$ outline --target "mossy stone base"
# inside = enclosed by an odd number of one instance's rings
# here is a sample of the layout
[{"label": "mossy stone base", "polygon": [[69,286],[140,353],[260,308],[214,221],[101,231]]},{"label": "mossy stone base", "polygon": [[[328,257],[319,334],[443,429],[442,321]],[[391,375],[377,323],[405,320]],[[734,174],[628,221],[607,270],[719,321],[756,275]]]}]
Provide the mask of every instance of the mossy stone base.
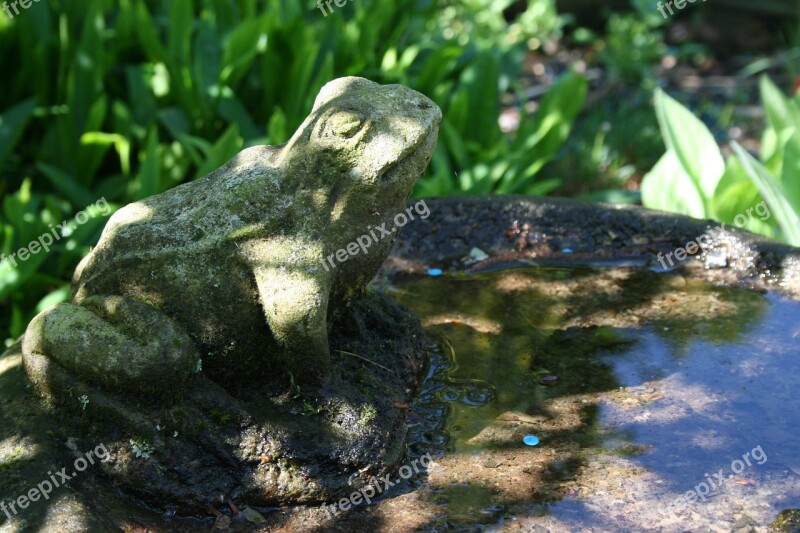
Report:
[{"label": "mossy stone base", "polygon": [[212,505],[230,500],[238,505],[269,506],[285,503],[311,503],[331,501],[349,493],[396,466],[404,457],[406,430],[404,406],[415,390],[425,358],[425,337],[417,318],[386,296],[374,292],[344,311],[330,330],[334,373],[328,386],[321,391],[271,383],[240,389],[236,398],[201,374],[171,404],[111,393],[81,381],[43,356],[38,363],[54,390],[71,390],[71,395],[48,397],[46,408],[60,415],[60,426],[52,429],[63,439],[73,437],[78,450],[90,450],[103,443],[111,456],[98,467],[117,487],[155,508],[186,514],[202,514]]}]

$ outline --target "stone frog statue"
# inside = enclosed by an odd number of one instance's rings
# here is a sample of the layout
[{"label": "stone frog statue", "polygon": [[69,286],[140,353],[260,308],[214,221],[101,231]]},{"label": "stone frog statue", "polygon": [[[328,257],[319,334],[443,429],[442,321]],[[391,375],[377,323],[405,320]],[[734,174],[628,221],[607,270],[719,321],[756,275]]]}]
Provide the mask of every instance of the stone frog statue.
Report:
[{"label": "stone frog statue", "polygon": [[226,165],[203,178],[124,207],[111,217],[96,248],[78,265],[72,281],[71,301],[45,310],[32,320],[23,339],[23,358],[27,374],[38,390],[54,394],[48,372],[52,365],[81,380],[112,390],[160,398],[171,396],[201,370],[220,385],[271,379],[288,371],[298,383],[323,385],[331,372],[328,332],[329,323],[350,300],[361,294],[390,251],[393,237],[374,242],[368,251],[331,268],[324,259],[403,211],[413,186],[431,159],[442,113],[431,99],[400,85],[380,85],[362,78],[346,77],[327,83],[316,98],[312,112],[286,144],[246,148]]}]

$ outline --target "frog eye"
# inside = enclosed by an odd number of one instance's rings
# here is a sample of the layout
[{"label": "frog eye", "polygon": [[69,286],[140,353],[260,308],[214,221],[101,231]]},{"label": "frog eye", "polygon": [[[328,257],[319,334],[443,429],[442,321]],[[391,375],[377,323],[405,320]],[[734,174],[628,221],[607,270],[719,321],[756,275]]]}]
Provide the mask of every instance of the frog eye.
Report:
[{"label": "frog eye", "polygon": [[364,122],[363,118],[359,115],[351,111],[342,111],[334,114],[328,119],[329,128],[337,135],[349,138],[356,134],[361,128]]}]

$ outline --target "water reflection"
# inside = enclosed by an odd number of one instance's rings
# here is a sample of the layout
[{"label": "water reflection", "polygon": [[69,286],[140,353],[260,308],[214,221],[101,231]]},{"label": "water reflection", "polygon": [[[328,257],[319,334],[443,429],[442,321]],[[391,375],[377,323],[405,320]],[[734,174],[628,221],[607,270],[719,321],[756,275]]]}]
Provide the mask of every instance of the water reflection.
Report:
[{"label": "water reflection", "polygon": [[[411,446],[417,453],[439,449],[448,475],[430,475],[434,502],[447,512],[436,524],[490,524],[505,520],[556,527],[642,527],[677,528],[735,521],[745,514],[753,524],[768,524],[782,508],[800,507],[800,441],[796,427],[800,412],[796,391],[800,367],[797,341],[800,334],[800,305],[770,295],[712,285],[673,274],[626,268],[559,267],[500,270],[478,274],[396,279],[395,296],[424,319],[429,332],[440,338],[425,387],[414,407]],[[769,459],[737,473],[701,502],[667,513],[667,505],[760,444]],[[542,443],[534,449],[521,443],[525,434],[537,434]],[[519,477],[518,491],[497,481],[504,476]]]}]

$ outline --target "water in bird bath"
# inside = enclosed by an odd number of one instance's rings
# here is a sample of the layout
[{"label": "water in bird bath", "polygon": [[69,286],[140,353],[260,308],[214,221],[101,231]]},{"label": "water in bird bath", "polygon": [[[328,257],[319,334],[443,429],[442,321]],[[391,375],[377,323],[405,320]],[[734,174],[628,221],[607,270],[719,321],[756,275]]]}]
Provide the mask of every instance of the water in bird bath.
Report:
[{"label": "water in bird bath", "polygon": [[[431,515],[413,527],[435,531],[446,525],[469,529],[495,525],[505,530],[632,529],[653,528],[674,531],[704,527],[729,529],[769,525],[781,510],[800,507],[800,442],[797,427],[800,411],[796,390],[800,368],[800,304],[766,293],[720,287],[672,273],[629,268],[577,267],[511,269],[431,278],[401,277],[392,288],[395,297],[420,315],[427,330],[438,339],[426,385],[412,412],[412,453],[431,453],[439,458],[414,497],[416,516]],[[539,445],[529,446],[522,440],[531,435],[538,437]]]}]

